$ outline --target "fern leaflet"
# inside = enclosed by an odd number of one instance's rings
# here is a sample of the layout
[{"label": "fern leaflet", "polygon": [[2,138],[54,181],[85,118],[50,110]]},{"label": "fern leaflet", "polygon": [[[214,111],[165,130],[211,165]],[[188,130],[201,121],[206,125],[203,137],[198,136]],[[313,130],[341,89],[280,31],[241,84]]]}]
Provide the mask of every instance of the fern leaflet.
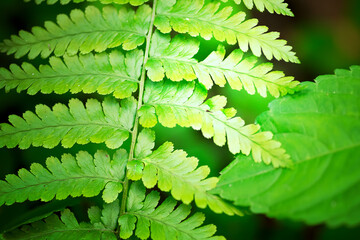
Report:
[{"label": "fern leaflet", "polygon": [[131,50],[144,43],[151,9],[148,5],[143,5],[135,11],[126,7],[120,7],[119,10],[111,6],[107,6],[102,9],[102,12],[94,6],[90,6],[86,8],[85,12],[77,9],[71,11],[70,18],[63,14],[57,15],[57,24],[49,21],[45,22],[45,28],[38,27],[34,27],[31,33],[24,31],[20,31],[18,36],[13,35],[10,40],[5,40],[0,45],[0,50],[9,54],[15,53],[15,57],[19,58],[27,54],[31,60],[41,54],[41,57],[46,58],[53,52],[57,56],[61,56],[65,54],[73,55],[79,52],[85,54],[93,51],[100,52],[104,51],[108,48],[113,48],[122,45],[123,49],[127,50]]},{"label": "fern leaflet", "polygon": [[129,97],[137,90],[139,81],[142,56],[142,51],[134,50],[126,54],[126,58],[120,51],[114,51],[109,54],[103,53],[95,55],[91,54],[76,56],[64,55],[64,63],[60,58],[50,57],[50,65],[41,65],[38,70],[30,64],[25,62],[20,66],[12,64],[9,71],[4,68],[0,68],[0,88],[5,87],[6,92],[16,87],[18,92],[27,89],[28,94],[33,95],[40,91],[45,94],[53,93],[62,94],[67,92],[76,93],[80,92],[89,93],[97,92],[104,95],[112,93],[116,98],[124,98]]},{"label": "fern leaflet", "polygon": [[183,204],[176,207],[176,201],[169,197],[162,203],[158,205],[160,199],[159,192],[153,191],[146,196],[145,195],[145,189],[140,182],[134,182],[130,188],[127,206],[126,213],[119,218],[120,232],[120,237],[126,239],[132,236],[136,225],[135,235],[141,239],[146,239],[150,237],[150,228],[151,230],[151,238],[155,240],[164,239],[199,239],[203,240],[207,239],[216,240],[222,240],[225,238],[218,236],[213,236],[216,231],[216,227],[212,225],[201,226],[205,218],[203,214],[197,213],[188,218],[187,218],[190,213],[190,206]]},{"label": "fern leaflet", "polygon": [[[240,4],[242,1],[248,9],[252,9],[254,5],[255,5],[257,9],[261,12],[262,12],[266,9],[271,13],[277,12],[276,13],[288,16],[294,16],[294,15],[290,9],[288,8],[288,4],[283,2],[285,1],[283,0],[233,0],[236,4]],[[222,0],[220,1],[226,2],[229,0]]]},{"label": "fern leaflet", "polygon": [[4,238],[10,240],[20,239],[35,240],[62,239],[74,239],[91,240],[95,239],[104,240],[116,240],[115,226],[119,213],[119,201],[109,204],[105,204],[102,212],[98,207],[93,207],[88,210],[88,215],[91,223],[83,222],[79,223],[72,212],[67,209],[61,212],[60,219],[55,213],[44,219],[8,232],[2,235]]},{"label": "fern leaflet", "polygon": [[69,3],[72,1],[75,3],[78,3],[86,1],[91,2],[99,2],[103,4],[108,4],[112,3],[119,4],[128,4],[128,3],[134,6],[138,6],[148,1],[148,0],[25,0],[25,2],[35,1],[36,4],[41,4],[41,3],[46,1],[47,4],[50,5],[54,4],[58,2],[59,2],[64,5]]},{"label": "fern leaflet", "polygon": [[293,51],[291,51],[292,47],[286,45],[287,41],[278,39],[280,33],[274,32],[267,32],[268,28],[265,26],[256,26],[259,20],[255,19],[245,20],[246,16],[244,12],[239,12],[231,16],[232,11],[232,7],[226,7],[219,10],[220,3],[214,3],[204,4],[204,0],[181,0],[175,1],[161,0],[157,11],[157,16],[155,20],[155,26],[163,33],[169,33],[172,29],[180,33],[188,33],[192,36],[200,36],[205,39],[210,39],[213,37],[219,41],[225,41],[229,44],[238,44],[242,51],[247,52],[250,48],[254,55],[259,57],[263,53],[268,60],[274,59],[299,63],[298,59]]},{"label": "fern leaflet", "polygon": [[23,118],[16,115],[10,115],[9,120],[11,124],[0,124],[0,146],[6,146],[11,148],[17,145],[22,149],[29,148],[31,145],[36,146],[42,146],[46,148],[53,148],[61,142],[63,147],[68,148],[72,147],[75,143],[82,144],[86,144],[90,142],[98,143],[105,142],[108,148],[119,148],[128,137],[132,127],[136,110],[136,102],[134,98],[126,99],[122,101],[122,108],[113,98],[107,98],[101,105],[97,100],[89,99],[86,104],[86,108],[78,99],[71,99],[68,107],[62,104],[58,104],[54,105],[53,110],[44,105],[36,105],[36,115],[32,112],[28,111],[23,114]]},{"label": "fern leaflet", "polygon": [[166,77],[174,81],[179,81],[183,79],[190,81],[196,79],[210,89],[214,83],[220,86],[224,86],[227,80],[233,89],[240,90],[244,87],[249,94],[255,94],[255,87],[260,95],[266,97],[268,89],[269,93],[276,97],[294,92],[294,87],[298,85],[298,81],[293,81],[294,77],[285,77],[282,71],[272,71],[272,63],[265,63],[256,65],[257,59],[253,57],[244,58],[244,53],[240,50],[235,50],[224,60],[225,50],[221,45],[217,51],[213,52],[203,61],[199,62],[192,57],[199,51],[199,42],[194,39],[188,39],[178,34],[170,43],[170,36],[161,34],[159,32],[155,32],[152,39],[152,47],[150,53],[150,58],[146,65],[149,78],[154,81],[159,81],[163,79],[166,73]]},{"label": "fern leaflet", "polygon": [[[206,166],[198,167],[198,159],[191,157],[187,157],[187,154],[181,150],[174,150],[171,142],[166,142],[152,153],[151,150],[154,145],[155,135],[151,130],[143,130],[138,137],[137,150],[143,153],[147,152],[147,156],[142,155],[136,156],[136,160],[129,162],[127,174],[130,180],[141,180],[147,188],[152,188],[157,184],[160,190],[165,191],[171,191],[172,196],[177,200],[180,200],[187,204],[191,203],[195,198],[196,205],[201,208],[204,208],[208,205],[215,212],[220,213],[224,212],[230,215],[243,215],[239,210],[223,201],[218,197],[207,192],[215,187],[218,180],[216,177],[206,178],[211,170]],[[146,146],[144,149],[140,146]]]},{"label": "fern leaflet", "polygon": [[12,174],[6,176],[6,181],[0,181],[0,206],[4,203],[8,205],[18,202],[22,202],[28,199],[31,201],[39,200],[46,201],[51,201],[56,195],[56,199],[61,200],[67,198],[68,196],[77,197],[82,195],[86,197],[90,197],[98,195],[100,191],[104,189],[103,196],[104,201],[109,203],[115,200],[122,189],[122,182],[127,158],[127,154],[125,150],[118,150],[111,161],[108,154],[103,151],[98,151],[93,157],[88,153],[83,151],[78,153],[76,158],[69,154],[64,154],[61,159],[61,163],[56,157],[51,157],[46,160],[47,169],[37,163],[32,164],[29,171],[25,169],[20,169],[17,176]]},{"label": "fern leaflet", "polygon": [[280,149],[280,143],[272,139],[272,132],[259,132],[260,126],[253,124],[245,125],[244,121],[239,117],[234,117],[236,111],[232,108],[223,109],[226,104],[226,98],[222,96],[216,96],[205,101],[206,95],[206,91],[203,87],[192,82],[182,82],[178,83],[166,81],[158,83],[147,82],[146,89],[144,96],[144,105],[140,110],[140,123],[145,127],[153,127],[159,121],[164,127],[173,127],[177,124],[183,127],[191,127],[197,130],[201,130],[206,139],[213,137],[216,145],[223,146],[226,142],[226,137],[230,152],[234,154],[241,152],[248,156],[252,150],[252,155],[255,161],[259,162],[263,161],[267,164],[272,163],[275,167],[284,166],[288,166],[290,163],[289,157],[281,147]]}]

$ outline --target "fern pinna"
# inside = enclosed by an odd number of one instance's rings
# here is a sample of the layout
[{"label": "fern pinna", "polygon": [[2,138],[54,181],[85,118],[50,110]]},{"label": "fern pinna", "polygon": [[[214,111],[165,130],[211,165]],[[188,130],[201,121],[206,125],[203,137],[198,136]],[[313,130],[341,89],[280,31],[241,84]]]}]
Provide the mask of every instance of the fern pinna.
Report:
[{"label": "fern pinna", "polygon": [[[262,55],[269,60],[274,59],[297,63],[298,59],[277,32],[268,32],[267,27],[257,25],[257,19],[247,19],[245,13],[217,1],[191,0],[87,0],[104,6],[99,8],[91,5],[82,10],[74,8],[69,15],[59,14],[55,22],[47,21],[43,27],[33,27],[31,32],[23,31],[0,44],[1,51],[19,58],[27,55],[30,60],[37,57],[48,58],[50,63],[36,67],[27,62],[0,69],[0,86],[6,90],[26,91],[31,95],[38,93],[97,93],[105,96],[102,100],[88,99],[85,103],[75,98],[70,100],[68,104],[58,103],[53,106],[37,105],[34,112],[28,111],[21,116],[11,115],[8,123],[1,124],[0,137],[0,147],[28,149],[30,146],[52,148],[60,144],[65,148],[70,148],[76,144],[105,143],[107,148],[116,150],[113,155],[99,149],[94,155],[81,150],[77,155],[65,154],[59,158],[50,156],[46,161],[46,166],[36,163],[31,164],[30,170],[20,169],[17,175],[9,174],[0,184],[0,205],[39,200],[47,202],[55,198],[59,200],[69,197],[92,197],[102,192],[103,208],[91,207],[88,212],[90,221],[79,223],[68,209],[3,234],[4,239],[126,239],[134,235],[142,239],[224,239],[215,235],[216,228],[212,224],[203,226],[204,216],[200,213],[190,214],[190,203],[194,202],[198,208],[209,207],[213,212],[242,215],[241,211],[211,192],[218,182],[218,177],[208,177],[210,170],[208,166],[198,166],[198,159],[187,155],[186,151],[174,149],[174,143],[166,142],[155,148],[155,132],[150,129],[158,123],[170,128],[179,125],[201,131],[205,138],[213,138],[215,144],[222,146],[227,143],[230,153],[252,155],[254,160],[278,167],[291,166],[291,160],[277,141],[273,140],[271,132],[261,131],[258,124],[246,125],[233,108],[225,108],[227,101],[225,96],[207,97],[208,92],[215,84],[221,87],[227,84],[235,90],[245,89],[249,94],[272,95],[276,97],[293,92],[298,83],[280,71],[274,71],[271,63],[262,63],[257,59]],[[237,4],[243,3],[250,9],[255,5],[258,10],[292,16],[292,12],[282,0],[233,0]],[[199,38],[209,39],[214,38],[220,45],[204,59],[197,59],[196,55],[199,50]],[[72,0],[34,0],[38,4],[67,4]],[[148,192],[155,187],[172,195],[160,202],[160,194],[155,190]],[[237,49],[227,53],[223,44],[235,45]],[[131,142],[128,149],[121,148],[125,141]],[[75,4],[86,0],[73,0]]]}]

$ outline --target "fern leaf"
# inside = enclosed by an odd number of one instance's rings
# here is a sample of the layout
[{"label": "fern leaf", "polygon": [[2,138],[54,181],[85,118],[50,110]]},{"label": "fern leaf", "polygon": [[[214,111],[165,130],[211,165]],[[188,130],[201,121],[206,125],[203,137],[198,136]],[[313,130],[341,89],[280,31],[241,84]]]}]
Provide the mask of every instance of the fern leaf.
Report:
[{"label": "fern leaf", "polygon": [[143,4],[149,0],[25,0],[25,2],[35,1],[36,4],[41,4],[41,3],[46,1],[47,4],[50,5],[54,4],[58,2],[63,5],[70,3],[70,2],[79,3],[86,1],[91,2],[99,2],[103,4],[109,4],[113,3],[118,4],[128,4],[128,3],[134,6],[139,6]]},{"label": "fern leaf", "polygon": [[12,174],[6,176],[6,181],[0,181],[0,206],[4,204],[10,205],[16,202],[23,202],[27,199],[31,201],[39,200],[46,201],[51,201],[56,195],[56,199],[61,200],[67,198],[68,196],[77,197],[82,195],[86,197],[90,197],[98,195],[104,189],[102,196],[105,202],[109,203],[114,201],[122,190],[122,182],[127,159],[127,154],[125,150],[118,150],[111,161],[107,152],[99,151],[92,157],[89,153],[82,151],[77,154],[76,158],[69,154],[64,154],[61,159],[61,163],[56,157],[51,157],[46,160],[47,169],[37,163],[32,164],[29,171],[25,169],[20,169],[17,176]]},{"label": "fern leaf", "polygon": [[[233,0],[236,4],[240,4],[242,1],[248,9],[253,9],[254,5],[255,5],[257,9],[261,12],[262,12],[266,9],[271,13],[277,12],[276,13],[288,16],[294,16],[294,15],[290,9],[288,8],[288,4],[283,1],[285,0]],[[229,0],[222,0],[220,1],[226,2]]]},{"label": "fern leaf", "polygon": [[203,240],[207,239],[216,240],[222,240],[225,238],[221,236],[212,236],[216,233],[216,228],[213,224],[209,225],[201,226],[205,219],[204,215],[201,213],[196,213],[190,217],[188,217],[191,211],[190,206],[183,204],[176,207],[177,204],[175,200],[169,197],[159,205],[160,196],[158,192],[154,191],[145,196],[145,189],[140,182],[136,182],[131,185],[127,205],[126,213],[119,218],[120,232],[120,237],[126,239],[132,236],[136,225],[135,235],[141,239],[146,239],[150,237],[155,240],[162,239],[167,239],[171,240],[180,239],[199,239]]},{"label": "fern leaf", "polygon": [[45,219],[35,222],[29,225],[25,225],[20,228],[7,232],[3,236],[4,239],[12,240],[19,239],[38,240],[61,239],[74,239],[91,240],[95,239],[104,240],[116,240],[116,223],[119,213],[119,201],[105,205],[102,211],[98,207],[93,207],[88,210],[88,214],[90,219],[90,223],[84,222],[79,223],[72,212],[68,208],[62,211],[59,218],[57,214],[53,214]]},{"label": "fern leaf", "polygon": [[225,59],[225,48],[220,46],[217,51],[213,52],[203,61],[199,62],[192,57],[199,51],[199,42],[194,39],[190,39],[178,34],[170,43],[170,36],[161,34],[156,31],[153,36],[152,41],[152,47],[150,53],[150,57],[146,65],[149,78],[154,81],[159,81],[163,79],[166,73],[166,77],[174,81],[179,81],[183,79],[190,81],[196,78],[209,90],[214,83],[222,87],[227,81],[233,89],[240,90],[243,88],[250,94],[255,94],[255,87],[260,95],[266,97],[268,89],[269,93],[276,97],[294,92],[294,88],[299,84],[293,77],[285,77],[283,72],[277,71],[272,71],[272,63],[257,64],[257,57],[251,57],[245,58],[243,53],[240,49],[235,50]]},{"label": "fern leaf", "polygon": [[144,105],[140,110],[140,123],[145,127],[153,127],[159,121],[164,127],[173,127],[177,124],[183,127],[191,127],[197,130],[201,130],[206,139],[213,137],[215,144],[222,146],[226,143],[226,137],[230,152],[234,154],[241,152],[246,155],[249,155],[251,151],[255,162],[264,162],[268,164],[272,163],[275,167],[284,166],[288,166],[290,163],[289,157],[281,147],[280,149],[280,143],[272,139],[272,132],[259,132],[260,126],[255,124],[244,125],[244,121],[239,117],[234,117],[236,112],[233,108],[224,109],[226,102],[226,98],[222,96],[216,96],[205,101],[206,95],[206,90],[200,85],[196,85],[195,82],[181,82],[177,83],[169,81],[157,83],[149,81],[146,86],[144,98]]},{"label": "fern leaf", "polygon": [[245,20],[245,13],[241,12],[231,15],[232,11],[232,7],[225,7],[219,10],[220,3],[211,3],[204,5],[204,0],[180,0],[176,1],[160,0],[157,10],[157,16],[155,20],[155,26],[163,33],[169,33],[172,29],[180,33],[188,33],[192,36],[200,36],[205,39],[210,39],[213,37],[219,41],[225,41],[229,44],[238,44],[242,51],[247,52],[250,48],[254,55],[260,57],[262,52],[268,60],[274,59],[299,63],[298,59],[293,51],[291,51],[292,47],[285,45],[288,43],[284,40],[278,39],[280,33],[274,32],[267,32],[268,28],[264,26],[256,26],[259,20],[255,19]]},{"label": "fern leaf", "polygon": [[44,105],[37,105],[35,113],[28,111],[23,114],[23,118],[16,115],[10,115],[9,120],[11,124],[0,124],[0,147],[6,146],[12,148],[18,145],[21,149],[25,149],[31,146],[42,146],[46,148],[53,148],[61,142],[63,147],[68,148],[72,147],[75,143],[82,144],[86,144],[90,142],[97,143],[105,142],[108,148],[118,148],[127,139],[132,128],[136,110],[136,102],[134,98],[129,98],[122,101],[122,108],[113,98],[106,98],[102,104],[92,98],[88,100],[85,108],[82,102],[77,99],[71,99],[68,107],[62,104],[55,104],[52,110],[48,107]]},{"label": "fern leaf", "polygon": [[206,178],[210,172],[209,167],[205,166],[198,167],[198,159],[191,157],[187,157],[186,151],[178,150],[174,150],[173,144],[169,142],[165,143],[156,150],[151,152],[152,147],[154,147],[154,133],[150,130],[145,129],[140,133],[136,148],[141,153],[148,152],[147,157],[140,153],[140,156],[136,155],[136,160],[129,162],[128,166],[127,176],[132,180],[137,180],[141,179],[146,188],[152,188],[157,184],[160,190],[165,191],[171,191],[172,196],[176,199],[188,204],[195,200],[196,205],[201,208],[208,206],[215,212],[220,213],[224,212],[230,215],[242,215],[242,213],[234,207],[224,202],[216,196],[209,193],[208,191],[214,188],[218,180],[216,177]]},{"label": "fern leaf", "polygon": [[104,51],[108,48],[113,48],[122,45],[123,49],[128,50],[134,49],[145,41],[145,36],[147,32],[151,9],[148,5],[143,5],[135,11],[126,7],[120,7],[118,11],[114,6],[107,6],[102,9],[102,12],[94,6],[88,6],[84,12],[77,9],[71,11],[70,18],[66,15],[62,14],[58,15],[57,20],[57,24],[49,21],[45,22],[45,28],[35,27],[32,29],[32,33],[24,31],[20,31],[18,36],[13,35],[10,40],[5,40],[0,45],[0,51],[9,54],[15,53],[15,57],[19,58],[27,54],[31,60],[39,55],[44,58],[48,57],[53,51],[56,56],[61,56],[65,54],[74,55],[79,52],[85,54],[94,50],[98,52]]},{"label": "fern leaf", "polygon": [[41,65],[38,70],[30,64],[25,62],[20,66],[12,64],[9,71],[4,68],[0,68],[0,88],[5,88],[6,91],[16,88],[18,92],[27,89],[28,94],[33,95],[40,91],[46,94],[53,92],[61,94],[71,91],[71,93],[76,93],[80,92],[89,93],[97,92],[101,94],[108,94],[112,93],[116,98],[124,98],[129,97],[137,90],[142,62],[142,51],[134,50],[126,54],[126,58],[120,51],[114,51],[109,54],[103,53],[95,55],[91,54],[76,56],[64,56],[64,62],[60,58],[50,57],[50,65]]}]

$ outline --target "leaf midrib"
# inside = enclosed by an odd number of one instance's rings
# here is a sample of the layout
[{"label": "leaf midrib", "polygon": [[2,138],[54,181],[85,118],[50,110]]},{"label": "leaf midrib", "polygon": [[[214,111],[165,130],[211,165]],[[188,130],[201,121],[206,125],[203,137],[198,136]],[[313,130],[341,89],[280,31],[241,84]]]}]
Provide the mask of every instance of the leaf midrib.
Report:
[{"label": "leaf midrib", "polygon": [[[36,234],[27,234],[26,236],[22,236],[22,239],[26,240],[27,239],[33,239],[39,237],[41,237],[53,234],[53,233],[64,232],[88,232],[92,231],[107,232],[111,232],[115,234],[116,232],[113,230],[108,229],[104,228],[81,228],[81,226],[78,227],[80,228],[68,228],[60,230],[54,230],[46,231]],[[68,227],[63,223],[62,223],[64,227]]]},{"label": "leaf midrib", "polygon": [[[110,178],[99,176],[90,176],[84,175],[86,176],[73,177],[69,177],[57,179],[55,179],[52,181],[40,182],[35,184],[27,185],[23,187],[17,187],[11,191],[1,192],[1,194],[8,194],[16,191],[38,186],[46,184],[51,184],[51,183],[68,181],[72,180],[85,179],[101,179],[105,181],[112,182],[118,182],[122,183],[122,181],[118,179],[114,178]],[[7,182],[10,186],[11,184]],[[37,177],[36,174],[35,177]],[[54,177],[56,177],[55,175]]]},{"label": "leaf midrib", "polygon": [[[266,45],[272,49],[275,47],[268,42],[272,41],[276,41],[280,39],[273,39],[266,41],[261,38],[256,37],[259,36],[263,36],[264,34],[268,34],[271,32],[267,32],[260,34],[262,35],[251,35],[248,33],[239,31],[239,30],[224,26],[219,24],[205,19],[199,18],[194,17],[194,15],[181,14],[171,13],[160,13],[157,15],[161,16],[165,16],[169,18],[172,17],[183,19],[185,18],[198,20],[199,21],[205,22],[210,25],[214,25],[220,28],[226,29],[226,30],[235,32],[235,33],[244,35],[246,37],[255,39],[259,41],[263,44]],[[277,48],[276,48],[279,52],[284,53],[288,56],[289,52],[284,52],[284,51]],[[257,25],[249,29],[251,30],[257,27],[260,27]],[[246,20],[239,23],[242,24],[249,20]]]},{"label": "leaf midrib", "polygon": [[[325,153],[320,154],[310,157],[309,158],[294,162],[294,166],[301,164],[308,161],[315,160],[313,159],[324,157],[324,156],[333,154],[344,151],[349,149],[359,147],[360,145],[360,141],[359,143],[344,147],[336,149],[333,150]],[[285,170],[283,169],[271,168],[267,170],[263,170],[254,174],[250,175],[245,178],[232,178],[231,181],[223,182],[220,181],[220,184],[217,185],[217,187],[230,184],[239,181],[243,181],[252,178],[254,178],[260,175],[274,171]]]},{"label": "leaf midrib", "polygon": [[[75,36],[87,35],[88,36],[92,34],[101,33],[107,33],[114,32],[114,34],[121,34],[123,33],[121,32],[126,32],[122,34],[130,34],[136,35],[141,37],[145,37],[145,35],[141,35],[140,33],[134,31],[121,29],[114,30],[110,29],[112,30],[97,30],[84,32],[68,34],[58,36],[54,36],[54,37],[41,40],[37,39],[37,41],[31,42],[28,41],[22,38],[21,38],[24,42],[23,44],[15,43],[14,41],[10,40],[8,41],[11,41],[11,45],[5,44],[7,43],[1,43],[0,48],[4,48],[1,46],[6,46],[10,48],[14,47],[15,46],[28,46],[35,45],[41,43],[48,42],[56,40],[66,38],[70,38],[71,40],[69,41],[73,41]],[[59,44],[57,43],[56,43],[54,48]],[[35,38],[39,38],[38,37],[34,35]],[[54,49],[50,49],[53,50],[55,50]]]},{"label": "leaf midrib", "polygon": [[169,224],[169,221],[166,221],[166,218],[164,221],[160,219],[152,217],[152,215],[147,215],[143,214],[140,212],[135,212],[129,211],[131,212],[125,212],[124,215],[128,214],[129,215],[133,215],[143,217],[149,219],[149,220],[158,222],[162,224],[170,227],[189,236],[192,239],[196,239],[194,240],[198,239],[196,238],[191,234],[190,233],[185,231],[180,228],[177,228],[176,225]]},{"label": "leaf midrib", "polygon": [[[50,125],[42,127],[38,127],[34,128],[20,130],[7,133],[3,133],[2,134],[3,130],[0,130],[0,137],[6,136],[13,135],[20,133],[28,132],[33,131],[39,131],[44,130],[50,128],[75,128],[81,126],[87,126],[92,125],[96,126],[109,127],[117,129],[124,131],[131,132],[131,131],[125,128],[118,125],[110,124],[98,123],[89,121],[89,123],[88,123],[67,124],[51,125]],[[12,127],[16,129],[16,127],[12,126]]]},{"label": "leaf midrib", "polygon": [[[120,75],[105,73],[74,73],[76,74],[72,74],[52,75],[44,76],[30,77],[20,78],[16,77],[11,79],[10,78],[6,79],[0,79],[0,81],[23,81],[30,80],[47,79],[66,78],[75,77],[79,77],[77,76],[83,77],[90,76],[88,77],[94,76],[98,76],[113,77],[120,78],[124,79],[124,81],[136,82],[137,83],[139,82],[138,79],[129,77],[129,76]],[[39,74],[42,74],[40,71]],[[11,74],[15,75],[14,73]]]},{"label": "leaf midrib", "polygon": [[[145,163],[153,165],[159,169],[162,169],[162,171],[166,172],[171,174],[171,176],[175,176],[180,180],[187,183],[190,186],[198,190],[198,192],[205,192],[206,194],[206,190],[202,189],[201,188],[202,185],[201,184],[202,180],[198,181],[191,181],[190,177],[188,175],[187,179],[185,176],[181,175],[176,171],[172,171],[172,169],[170,168],[166,168],[166,164],[158,164],[157,162],[153,161],[151,161],[151,156],[143,159],[140,159]],[[192,171],[185,174],[190,174],[194,172],[196,170]],[[192,194],[194,197],[195,192]],[[157,182],[158,184],[158,181]],[[171,188],[172,190],[172,187]]]},{"label": "leaf midrib", "polygon": [[[163,60],[161,59],[166,59],[170,60],[187,64],[194,66],[201,65],[201,66],[205,66],[206,68],[215,69],[219,69],[225,72],[226,71],[230,71],[235,73],[239,75],[245,75],[249,77],[254,78],[267,83],[276,85],[280,87],[282,87],[289,88],[289,87],[267,80],[264,79],[258,76],[253,75],[248,73],[238,71],[234,69],[228,69],[223,67],[219,67],[206,64],[202,63],[204,62],[199,62],[187,61],[182,59],[180,60],[176,58],[166,57],[151,57],[151,59],[155,59],[161,61]],[[237,65],[241,62],[243,61],[240,61]],[[280,79],[283,77],[279,78]]]},{"label": "leaf midrib", "polygon": [[236,128],[222,120],[214,116],[212,112],[209,111],[209,112],[203,109],[197,107],[186,105],[179,105],[171,103],[160,103],[162,104],[156,103],[146,103],[146,104],[154,106],[155,105],[167,105],[180,108],[192,108],[199,111],[203,112],[204,114],[208,114],[214,119],[222,123],[227,127],[234,130],[235,131],[247,139],[255,145],[262,149],[274,158],[276,158],[279,156],[274,156],[271,151],[267,150],[268,149],[263,148],[263,146],[253,140],[246,135],[242,133]]}]

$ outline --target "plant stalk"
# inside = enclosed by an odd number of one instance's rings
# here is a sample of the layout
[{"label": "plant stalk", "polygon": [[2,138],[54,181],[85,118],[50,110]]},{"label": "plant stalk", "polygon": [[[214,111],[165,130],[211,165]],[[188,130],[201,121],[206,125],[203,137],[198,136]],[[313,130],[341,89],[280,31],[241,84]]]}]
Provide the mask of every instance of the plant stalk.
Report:
[{"label": "plant stalk", "polygon": [[[151,39],[153,32],[157,0],[154,0],[153,2],[151,19],[149,28],[148,33],[146,37],[146,44],[143,62],[139,87],[138,101],[136,114],[134,122],[134,125],[131,137],[131,144],[129,153],[128,162],[134,160],[134,152],[138,134],[139,128],[139,113],[138,111],[142,106],[144,91],[146,76],[146,72],[145,65],[149,57]],[[124,214],[126,210],[126,203],[128,195],[129,179],[125,176],[123,185],[122,202],[121,200],[120,216]],[[118,231],[119,233],[119,228]]]}]

